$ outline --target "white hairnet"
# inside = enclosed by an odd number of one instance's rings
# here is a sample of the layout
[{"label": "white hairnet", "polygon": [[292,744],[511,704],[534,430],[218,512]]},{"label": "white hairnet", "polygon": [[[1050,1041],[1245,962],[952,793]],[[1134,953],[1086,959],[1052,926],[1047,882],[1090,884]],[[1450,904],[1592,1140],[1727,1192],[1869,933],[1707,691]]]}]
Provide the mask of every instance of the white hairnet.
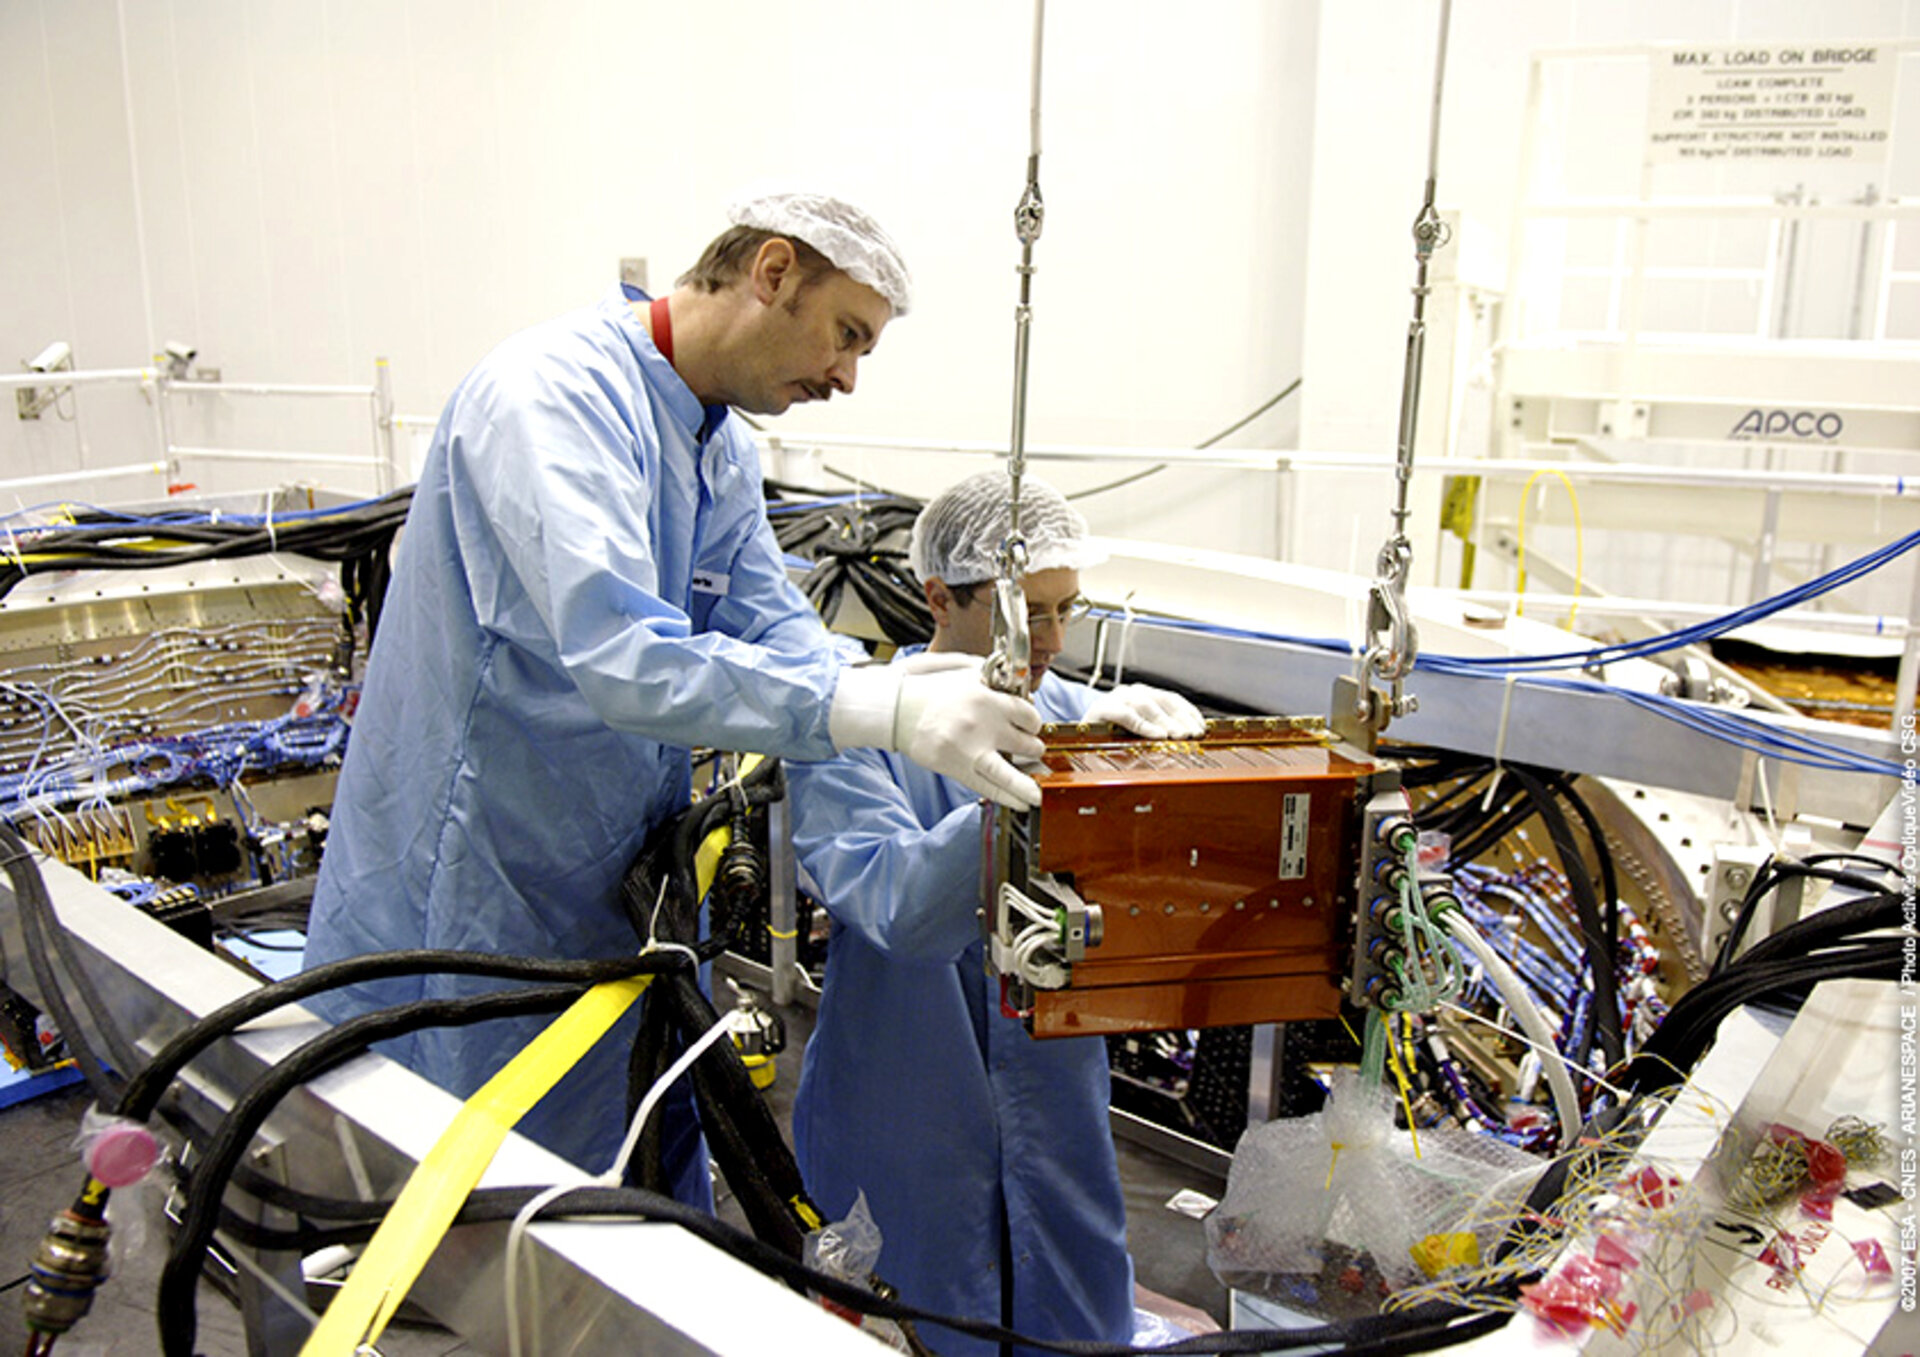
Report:
[{"label": "white hairnet", "polygon": [[[925,506],[913,525],[908,552],[909,566],[920,580],[937,577],[951,585],[973,584],[996,577],[999,548],[1010,528],[1010,476],[998,469],[976,474],[943,491]],[[1085,519],[1058,490],[1028,475],[1021,482],[1021,531],[1027,545],[1028,573],[1060,568],[1083,570],[1105,561],[1105,554],[1091,544]]]},{"label": "white hairnet", "polygon": [[911,279],[898,247],[869,215],[840,199],[818,193],[782,192],[752,197],[733,203],[728,210],[729,222],[797,238],[816,250],[854,280],[875,290],[890,303],[896,319],[909,311]]}]

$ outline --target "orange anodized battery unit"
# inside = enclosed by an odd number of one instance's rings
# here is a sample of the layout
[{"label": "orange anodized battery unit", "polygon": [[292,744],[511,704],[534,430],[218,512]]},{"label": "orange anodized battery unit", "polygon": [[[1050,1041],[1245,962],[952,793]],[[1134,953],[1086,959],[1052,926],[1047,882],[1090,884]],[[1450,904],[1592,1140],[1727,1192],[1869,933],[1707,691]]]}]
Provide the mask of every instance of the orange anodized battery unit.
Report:
[{"label": "orange anodized battery unit", "polygon": [[1037,1037],[1119,1033],[1324,1018],[1338,1015],[1352,936],[1362,805],[1399,776],[1397,768],[1333,739],[1316,717],[1215,720],[1199,741],[1146,742],[1101,726],[1049,726],[1037,810],[997,813],[988,832],[987,963],[1003,977],[1004,1002]]}]

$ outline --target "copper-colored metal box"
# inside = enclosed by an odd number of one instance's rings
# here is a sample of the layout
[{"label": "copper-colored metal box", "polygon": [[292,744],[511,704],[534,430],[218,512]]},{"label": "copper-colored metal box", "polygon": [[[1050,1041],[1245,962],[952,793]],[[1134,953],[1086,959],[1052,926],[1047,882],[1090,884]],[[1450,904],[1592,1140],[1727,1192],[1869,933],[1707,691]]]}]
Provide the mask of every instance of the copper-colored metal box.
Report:
[{"label": "copper-colored metal box", "polygon": [[[1317,719],[1254,718],[1211,722],[1202,740],[1145,742],[1100,726],[1050,726],[1038,810],[999,813],[989,831],[988,958],[1005,979],[1006,1001],[1037,1037],[1117,1033],[1322,1018],[1338,1015],[1352,929],[1360,813],[1383,766],[1363,751],[1336,742]],[[1039,932],[1048,911],[1059,916],[1061,943],[1018,955],[1042,960],[1016,965],[1016,937]]]}]

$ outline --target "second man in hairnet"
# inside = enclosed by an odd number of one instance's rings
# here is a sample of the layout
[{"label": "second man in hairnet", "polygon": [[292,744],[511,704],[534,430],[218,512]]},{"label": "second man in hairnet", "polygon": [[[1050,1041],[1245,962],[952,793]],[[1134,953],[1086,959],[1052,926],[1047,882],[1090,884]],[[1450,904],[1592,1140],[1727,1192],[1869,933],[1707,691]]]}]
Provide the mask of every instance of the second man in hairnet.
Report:
[{"label": "second man in hairnet", "polygon": [[[795,850],[832,918],[825,982],[794,1108],[795,1149],[811,1194],[833,1217],[845,1216],[861,1191],[884,1239],[877,1270],[911,1305],[1005,1324],[1034,1338],[1126,1343],[1133,1337],[1134,1290],[1120,1181],[1108,1119],[1110,1084],[1105,1041],[1097,1036],[1037,1042],[1000,1009],[998,989],[985,976],[979,922],[982,806],[968,787],[880,749],[860,749],[821,764],[789,766]],[[1104,694],[1048,672],[1068,624],[1081,608],[1080,571],[1100,560],[1081,518],[1057,491],[1029,477],[1022,485],[1021,524],[1030,557],[1024,579],[1036,708],[1047,721],[1110,720],[1149,738],[1192,738],[1205,728],[1200,712],[1179,694],[1134,684]],[[996,552],[1010,525],[1008,476],[995,470],[964,481],[930,501],[916,523],[908,555],[934,616],[933,656],[983,655],[990,645]],[[992,1345],[944,1332],[928,1340],[942,1354],[993,1354]]]}]

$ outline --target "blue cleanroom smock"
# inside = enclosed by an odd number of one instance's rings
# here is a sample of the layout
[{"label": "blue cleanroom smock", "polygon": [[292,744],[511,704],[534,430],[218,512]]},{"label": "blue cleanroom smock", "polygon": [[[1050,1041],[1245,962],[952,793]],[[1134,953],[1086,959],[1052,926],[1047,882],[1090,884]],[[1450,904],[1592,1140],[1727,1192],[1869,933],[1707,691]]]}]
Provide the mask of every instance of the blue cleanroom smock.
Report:
[{"label": "blue cleanroom smock", "polygon": [[[1000,1009],[998,984],[984,975],[979,921],[983,810],[973,792],[890,753],[858,748],[825,763],[789,766],[795,850],[832,917],[826,976],[793,1113],[796,1151],[810,1193],[830,1219],[844,1218],[862,1189],[884,1240],[876,1270],[914,1306],[991,1321],[1001,1316],[1001,1218],[1007,1223],[1013,1281],[1010,1326],[1033,1337],[1130,1342],[1132,1335],[1132,1267],[1125,1245],[1125,1206],[1108,1118],[1110,1080],[1106,1044],[1100,1037],[1035,1040]],[[1048,674],[1034,696],[1043,720],[1077,721],[1091,699],[1090,690]],[[996,1353],[996,1347],[939,1329],[926,1338],[944,1356]]]},{"label": "blue cleanroom smock", "polygon": [[[339,785],[311,918],[306,965],[397,947],[455,948],[552,958],[592,958],[634,953],[640,941],[617,902],[618,883],[652,827],[690,803],[690,744],[816,759],[832,754],[828,709],[843,659],[808,601],[790,582],[766,516],[756,449],[724,407],[704,408],[652,342],[620,290],[599,304],[508,338],[463,379],[441,417],[406,522]],[[604,1170],[620,1143],[632,1014],[519,1127],[588,1169]],[[422,1032],[381,1049],[457,1094],[471,1094],[551,1019],[538,1018]],[[377,982],[311,1005],[333,1020],[376,1006],[477,992],[502,982],[438,976]]]}]

